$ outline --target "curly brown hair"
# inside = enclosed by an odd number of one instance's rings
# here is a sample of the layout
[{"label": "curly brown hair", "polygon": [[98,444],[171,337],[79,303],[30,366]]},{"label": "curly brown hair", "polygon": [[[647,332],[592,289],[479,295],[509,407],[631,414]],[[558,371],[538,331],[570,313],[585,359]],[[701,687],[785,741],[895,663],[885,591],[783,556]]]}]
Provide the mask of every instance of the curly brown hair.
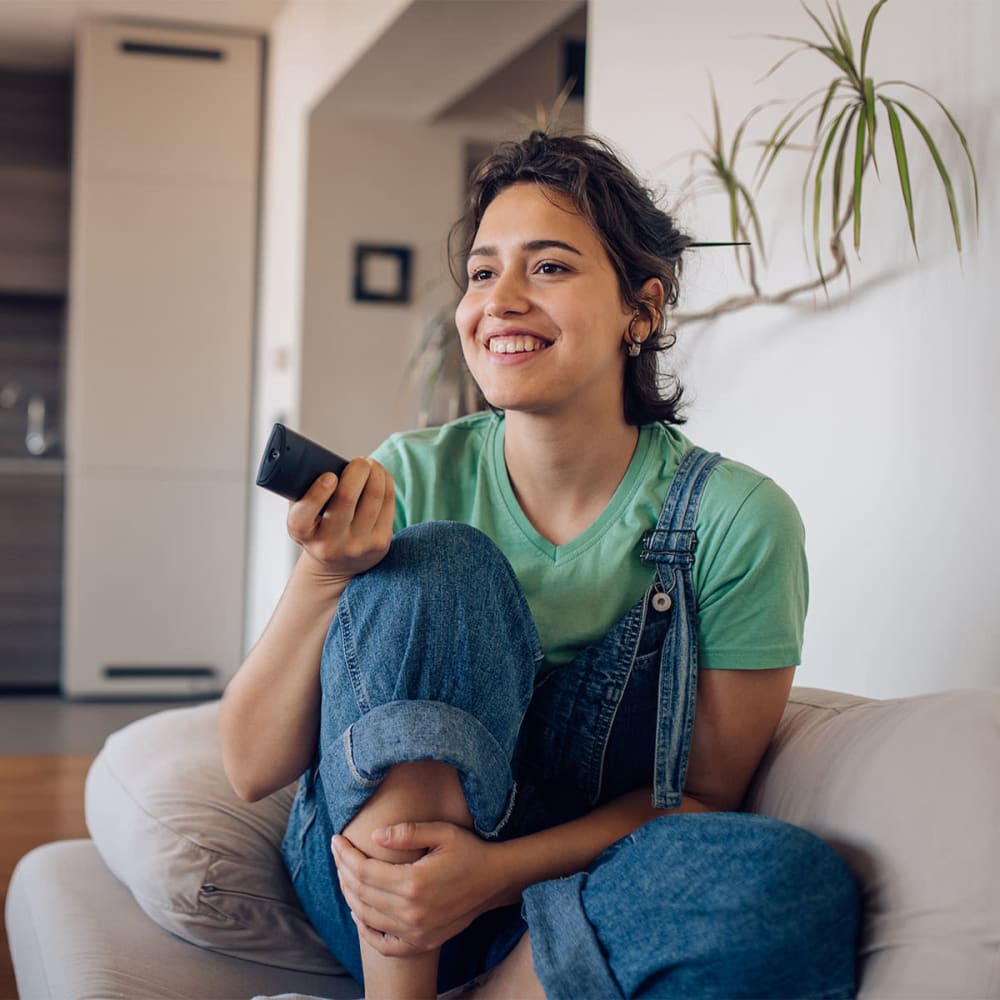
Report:
[{"label": "curly brown hair", "polygon": [[566,195],[601,240],[618,279],[623,304],[648,322],[651,333],[642,343],[639,355],[627,359],[624,382],[625,421],[634,425],[659,421],[675,424],[684,422],[680,406],[683,389],[675,374],[660,372],[657,355],[673,346],[675,339],[666,329],[665,312],[640,294],[642,287],[651,277],[661,280],[665,291],[665,307],[677,303],[682,254],[692,240],[676,228],[671,217],[657,205],[655,196],[606,142],[590,134],[552,135],[534,130],[525,140],[502,143],[473,170],[465,212],[452,228],[448,241],[451,272],[461,289],[467,284],[465,261],[487,207],[505,188],[518,183],[534,183]]}]

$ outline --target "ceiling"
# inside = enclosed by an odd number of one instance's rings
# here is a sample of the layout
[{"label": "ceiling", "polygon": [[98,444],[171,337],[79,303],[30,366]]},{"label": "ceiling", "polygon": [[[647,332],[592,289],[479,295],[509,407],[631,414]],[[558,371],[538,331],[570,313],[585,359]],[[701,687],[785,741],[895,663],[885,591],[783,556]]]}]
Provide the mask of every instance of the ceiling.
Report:
[{"label": "ceiling", "polygon": [[581,0],[413,0],[336,82],[320,108],[320,113],[430,121],[477,85],[483,82],[540,39],[572,18],[578,34],[586,34],[586,21]]},{"label": "ceiling", "polygon": [[74,42],[78,21],[89,16],[118,17],[204,27],[219,27],[265,33],[286,0],[0,0],[0,68],[70,68],[73,62]]}]

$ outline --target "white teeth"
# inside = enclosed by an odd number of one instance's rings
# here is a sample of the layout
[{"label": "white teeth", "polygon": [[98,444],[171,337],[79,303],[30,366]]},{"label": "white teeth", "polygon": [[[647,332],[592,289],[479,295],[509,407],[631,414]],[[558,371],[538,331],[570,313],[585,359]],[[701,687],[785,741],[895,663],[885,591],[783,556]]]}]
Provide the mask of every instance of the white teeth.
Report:
[{"label": "white teeth", "polygon": [[489,351],[493,353],[519,353],[539,351],[546,346],[542,341],[526,336],[492,337],[488,344]]}]

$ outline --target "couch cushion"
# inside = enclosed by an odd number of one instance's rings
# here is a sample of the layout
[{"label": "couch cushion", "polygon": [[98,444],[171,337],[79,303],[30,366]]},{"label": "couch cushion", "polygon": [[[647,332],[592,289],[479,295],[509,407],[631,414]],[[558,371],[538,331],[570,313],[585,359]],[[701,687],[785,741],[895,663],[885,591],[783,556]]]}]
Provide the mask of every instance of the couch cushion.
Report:
[{"label": "couch cushion", "polygon": [[147,920],[126,888],[106,869],[90,840],[52,842],[34,850],[19,861],[11,880],[5,911],[9,941],[16,974],[18,995],[26,1000],[243,1000],[262,992],[280,993],[295,990],[328,998],[357,998],[362,990],[348,975],[324,976],[247,962],[190,945]]},{"label": "couch cushion", "polygon": [[1000,869],[995,860],[1000,821],[1000,691],[954,691],[882,702],[800,688],[794,690],[778,731],[750,789],[747,808],[808,828],[838,849],[861,884],[864,909],[860,945],[860,997],[980,998],[1000,995]]},{"label": "couch cushion", "polygon": [[157,924],[190,942],[226,954],[267,964],[319,973],[334,973],[341,970],[308,922],[281,861],[279,848],[294,791],[294,784],[257,803],[247,804],[234,794],[223,771],[216,721],[218,702],[160,712],[133,723],[110,737],[89,772],[86,788],[87,827],[106,865],[131,891],[139,905]]}]

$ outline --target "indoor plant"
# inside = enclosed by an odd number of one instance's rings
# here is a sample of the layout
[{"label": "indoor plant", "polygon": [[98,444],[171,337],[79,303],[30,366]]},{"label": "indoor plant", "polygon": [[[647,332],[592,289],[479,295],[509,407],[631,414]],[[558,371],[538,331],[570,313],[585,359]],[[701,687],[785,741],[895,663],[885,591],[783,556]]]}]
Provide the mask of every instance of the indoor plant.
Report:
[{"label": "indoor plant", "polygon": [[[776,34],[767,37],[794,45],[770,68],[764,79],[778,72],[790,58],[803,54],[822,57],[837,71],[832,80],[794,100],[765,138],[761,140],[752,182],[745,181],[737,164],[749,143],[749,131],[776,102],[756,107],[741,120],[730,143],[724,137],[718,100],[712,93],[714,129],[704,148],[688,154],[698,167],[683,185],[683,198],[715,190],[728,200],[730,235],[749,289],[697,312],[672,314],[673,328],[758,304],[778,304],[821,289],[829,295],[829,286],[848,271],[848,259],[843,234],[851,227],[855,252],[860,251],[862,239],[862,195],[871,173],[879,174],[875,135],[888,127],[896,177],[912,244],[917,249],[914,194],[904,122],[914,131],[934,163],[949,209],[957,252],[962,250],[962,232],[955,186],[937,144],[926,124],[900,96],[914,93],[933,102],[944,115],[964,151],[973,190],[976,222],[979,210],[978,180],[969,144],[956,119],[940,100],[919,85],[899,80],[874,81],[867,69],[878,14],[889,0],[877,0],[867,14],[860,42],[856,47],[839,1],[833,6],[825,0],[825,21],[802,0],[802,7],[818,32],[814,39]],[[810,248],[816,275],[808,280],[769,294],[761,289],[759,274],[764,258],[763,229],[755,197],[777,161],[791,151],[808,153],[801,189],[804,236]],[[795,142],[812,122],[812,132],[804,146]]]}]

